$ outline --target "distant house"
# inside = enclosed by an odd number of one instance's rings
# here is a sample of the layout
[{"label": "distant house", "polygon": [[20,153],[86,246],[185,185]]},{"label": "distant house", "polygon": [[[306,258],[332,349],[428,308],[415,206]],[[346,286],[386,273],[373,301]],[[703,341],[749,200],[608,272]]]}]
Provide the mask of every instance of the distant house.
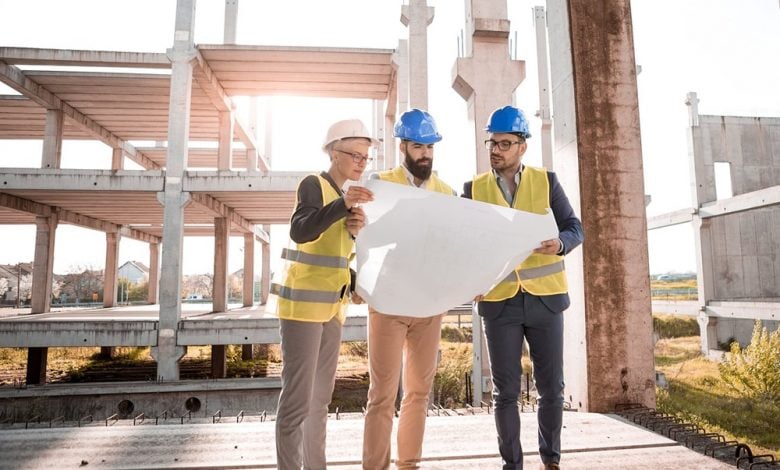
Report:
[{"label": "distant house", "polygon": [[140,284],[148,281],[149,272],[149,268],[141,262],[135,261],[128,261],[118,268],[118,278],[126,278],[130,284]]},{"label": "distant house", "polygon": [[[29,290],[29,286],[22,285],[31,282],[32,267],[32,263],[20,263],[11,265],[0,265],[0,279],[5,279],[5,292],[0,292],[0,303],[15,302],[18,295],[17,286],[21,287],[23,293],[27,290]],[[22,284],[19,283],[21,275]]]}]

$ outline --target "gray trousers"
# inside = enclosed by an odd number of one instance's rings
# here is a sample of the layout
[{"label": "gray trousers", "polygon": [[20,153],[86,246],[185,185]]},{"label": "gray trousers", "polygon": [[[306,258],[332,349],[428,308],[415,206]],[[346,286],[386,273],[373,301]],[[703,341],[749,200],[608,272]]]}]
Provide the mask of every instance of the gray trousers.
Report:
[{"label": "gray trousers", "polygon": [[537,415],[539,432],[538,437],[540,457],[544,463],[560,462],[560,437],[562,422],[564,380],[563,375],[563,312],[553,312],[536,296],[522,292],[507,300],[500,314],[493,318],[482,318],[487,341],[493,385],[493,395],[499,450],[505,469],[523,470],[523,457],[520,439],[520,418],[517,404],[521,389],[522,368],[521,363],[523,338],[528,342],[536,386],[540,396]]},{"label": "gray trousers", "polygon": [[281,374],[282,385],[277,409],[276,434],[277,465],[280,470],[300,470],[302,465],[305,470],[326,469],[326,429],[328,410],[334,388],[341,339],[342,325],[334,318],[324,323],[280,319],[281,346],[283,367]]}]

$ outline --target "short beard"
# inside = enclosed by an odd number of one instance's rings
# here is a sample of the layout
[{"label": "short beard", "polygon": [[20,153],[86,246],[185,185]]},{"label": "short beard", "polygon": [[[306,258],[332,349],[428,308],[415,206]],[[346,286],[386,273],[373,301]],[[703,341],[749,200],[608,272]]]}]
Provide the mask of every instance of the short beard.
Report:
[{"label": "short beard", "polygon": [[[426,166],[417,164],[419,163],[411,159],[409,155],[405,155],[405,164],[410,173],[415,177],[423,181],[427,180],[430,178],[432,171],[432,160],[426,158],[427,161],[431,162],[431,164]],[[419,160],[423,162],[423,159]]]}]

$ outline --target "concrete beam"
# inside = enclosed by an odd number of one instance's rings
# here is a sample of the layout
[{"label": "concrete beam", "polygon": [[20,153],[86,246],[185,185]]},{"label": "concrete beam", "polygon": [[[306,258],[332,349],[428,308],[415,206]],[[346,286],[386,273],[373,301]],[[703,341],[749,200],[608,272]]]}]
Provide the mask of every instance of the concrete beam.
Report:
[{"label": "concrete beam", "polygon": [[780,185],[776,185],[751,192],[737,195],[730,198],[708,203],[702,204],[698,212],[700,218],[706,218],[758,208],[780,204]]},{"label": "concrete beam", "polygon": [[667,213],[649,217],[647,219],[647,226],[648,230],[666,227],[691,222],[694,216],[695,211],[691,208],[687,208]]},{"label": "concrete beam", "polygon": [[770,321],[776,321],[780,320],[780,302],[749,302],[727,301],[709,301],[705,310],[707,316],[711,317],[735,319],[748,319],[752,320],[756,319]]},{"label": "concrete beam", "polygon": [[164,53],[151,53],[60,49],[47,49],[12,47],[0,47],[0,60],[10,64],[33,65],[65,65],[142,68],[167,69],[171,67],[170,61]]},{"label": "concrete beam", "polygon": [[260,230],[253,224],[234,211],[228,206],[210,195],[202,193],[190,193],[192,201],[201,205],[207,209],[215,216],[227,218],[232,224],[246,233],[250,233],[254,235],[261,241],[268,243],[268,238],[267,234]]},{"label": "concrete beam", "polygon": [[141,347],[155,346],[157,342],[157,321],[125,321],[119,320],[97,321],[69,321],[65,320],[49,321],[39,321],[35,320],[21,321],[0,321],[0,347],[72,347],[123,346]]},{"label": "concrete beam", "polygon": [[292,192],[296,190],[301,179],[310,173],[306,172],[274,172],[270,174],[258,175],[248,175],[244,172],[230,171],[189,171],[183,181],[184,191],[214,193],[244,191],[279,191]]},{"label": "concrete beam", "polygon": [[58,110],[100,141],[113,148],[122,148],[129,157],[145,168],[160,168],[160,166],[150,159],[139,152],[131,145],[73,107],[45,88],[29,78],[19,68],[0,60],[0,81],[31,99],[40,105],[50,110]]},{"label": "concrete beam", "polygon": [[165,179],[161,171],[103,170],[19,169],[4,169],[0,177],[0,187],[4,190],[56,190],[79,191],[98,191],[102,190],[125,191],[160,192],[165,188]]},{"label": "concrete beam", "polygon": [[37,202],[4,193],[0,193],[0,207],[6,207],[15,210],[45,217],[56,213],[59,221],[87,228],[105,232],[119,232],[122,236],[149,243],[160,243],[160,238],[142,231],[117,225],[110,222],[73,212],[57,207],[45,205]]},{"label": "concrete beam", "polygon": [[[281,340],[279,333],[279,319],[271,317],[266,318],[233,320],[182,320],[178,334],[178,344],[184,346],[210,344],[279,344]],[[342,342],[351,341],[364,341],[367,337],[367,316],[348,316],[343,327],[342,336]]]}]

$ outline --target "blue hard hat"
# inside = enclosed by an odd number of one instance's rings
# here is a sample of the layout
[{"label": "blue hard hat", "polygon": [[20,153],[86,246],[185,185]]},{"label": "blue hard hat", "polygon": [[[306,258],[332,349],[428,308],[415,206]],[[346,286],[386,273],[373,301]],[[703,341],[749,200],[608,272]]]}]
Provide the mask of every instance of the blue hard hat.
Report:
[{"label": "blue hard hat", "polygon": [[530,138],[531,136],[527,119],[522,111],[515,107],[507,105],[494,111],[491,115],[486,126],[485,130],[491,133],[513,133],[518,134],[524,138]]},{"label": "blue hard hat", "polygon": [[403,140],[407,140],[422,144],[430,144],[439,142],[442,138],[437,129],[436,123],[433,118],[428,112],[415,108],[404,112],[394,126],[394,136]]}]

